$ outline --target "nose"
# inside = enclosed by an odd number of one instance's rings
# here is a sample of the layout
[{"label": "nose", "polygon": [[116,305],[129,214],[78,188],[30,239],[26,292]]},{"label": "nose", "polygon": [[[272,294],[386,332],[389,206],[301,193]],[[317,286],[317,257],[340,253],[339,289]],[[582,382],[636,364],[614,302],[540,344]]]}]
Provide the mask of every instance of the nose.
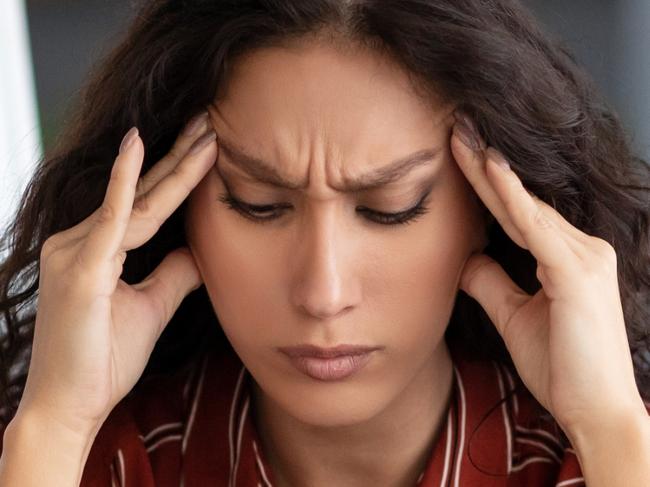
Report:
[{"label": "nose", "polygon": [[359,261],[354,256],[356,246],[350,229],[345,229],[334,207],[322,208],[318,215],[313,213],[306,217],[298,236],[298,241],[293,262],[295,266],[294,271],[293,304],[309,316],[321,319],[329,319],[348,312],[356,306],[360,298],[360,288],[357,275],[358,267],[354,263]]}]

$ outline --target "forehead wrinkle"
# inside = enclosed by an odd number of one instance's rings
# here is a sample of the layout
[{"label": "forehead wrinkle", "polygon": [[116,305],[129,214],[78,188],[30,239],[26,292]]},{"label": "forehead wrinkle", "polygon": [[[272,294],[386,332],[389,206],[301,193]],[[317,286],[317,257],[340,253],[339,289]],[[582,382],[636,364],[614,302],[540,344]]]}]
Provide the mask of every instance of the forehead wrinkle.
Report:
[{"label": "forehead wrinkle", "polygon": [[[376,189],[398,180],[417,167],[428,164],[441,152],[443,148],[431,148],[421,150],[395,160],[381,168],[373,170],[366,174],[352,178],[345,177],[343,184],[334,186],[336,190],[343,192],[358,192]],[[291,181],[279,173],[274,165],[257,157],[248,154],[235,144],[218,136],[219,155],[224,154],[230,162],[258,181],[281,189],[304,190],[310,181]]]}]

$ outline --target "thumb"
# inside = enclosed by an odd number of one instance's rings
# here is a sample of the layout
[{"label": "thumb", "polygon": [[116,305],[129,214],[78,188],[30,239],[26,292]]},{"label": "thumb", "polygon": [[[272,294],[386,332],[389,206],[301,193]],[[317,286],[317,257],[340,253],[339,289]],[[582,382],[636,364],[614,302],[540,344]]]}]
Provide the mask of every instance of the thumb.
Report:
[{"label": "thumb", "polygon": [[150,275],[134,287],[153,305],[160,324],[160,333],[162,331],[180,305],[184,298],[192,291],[198,289],[203,282],[193,256],[187,247],[181,247],[169,253]]},{"label": "thumb", "polygon": [[531,297],[515,284],[498,262],[486,255],[481,253],[471,254],[466,261],[460,277],[460,288],[479,303],[486,312],[501,336],[505,341],[504,330],[514,312],[526,301]]}]

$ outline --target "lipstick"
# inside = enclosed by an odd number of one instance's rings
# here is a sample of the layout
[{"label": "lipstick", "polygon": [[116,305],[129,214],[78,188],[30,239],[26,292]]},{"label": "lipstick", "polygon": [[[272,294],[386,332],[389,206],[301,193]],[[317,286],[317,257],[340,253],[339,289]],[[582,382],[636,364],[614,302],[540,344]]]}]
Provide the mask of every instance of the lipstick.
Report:
[{"label": "lipstick", "polygon": [[337,381],[351,376],[365,366],[370,359],[373,351],[377,350],[381,347],[374,347],[351,345],[342,345],[331,348],[323,348],[312,345],[302,345],[295,347],[283,347],[279,349],[289,358],[294,367],[306,375],[316,380],[325,381]]}]

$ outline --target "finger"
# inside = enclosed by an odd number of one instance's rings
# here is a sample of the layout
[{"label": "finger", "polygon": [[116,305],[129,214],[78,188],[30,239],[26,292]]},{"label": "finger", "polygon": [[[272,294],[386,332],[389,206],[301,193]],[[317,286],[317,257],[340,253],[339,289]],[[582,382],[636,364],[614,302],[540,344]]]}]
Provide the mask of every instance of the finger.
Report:
[{"label": "finger", "polygon": [[181,133],[168,153],[141,177],[136,192],[136,198],[146,193],[152,188],[176,167],[185,155],[191,146],[199,137],[205,133],[209,126],[208,122],[209,118],[207,110],[205,110],[191,118]]},{"label": "finger", "polygon": [[518,230],[511,221],[507,211],[488,178],[485,171],[485,142],[481,139],[477,140],[480,145],[481,149],[474,150],[467,146],[463,140],[463,136],[459,130],[460,124],[456,123],[453,129],[453,133],[451,141],[451,147],[454,157],[465,176],[487,208],[492,213],[502,226],[504,230],[517,245],[524,248],[525,244]]},{"label": "finger", "polygon": [[138,247],[151,238],[158,230],[163,223],[179,206],[187,197],[192,190],[203,178],[207,172],[214,163],[217,152],[216,133],[211,129],[197,140],[177,167],[166,176],[151,190],[136,201],[125,239],[122,244],[123,249],[128,250]]},{"label": "finger", "polygon": [[[185,154],[196,139],[205,132],[208,126],[208,113],[207,110],[193,117],[186,125],[185,128],[176,141],[170,152],[157,163],[143,176],[138,181],[136,188],[136,198],[147,192],[159,182],[162,178],[173,170]],[[70,243],[78,239],[85,237],[95,223],[99,210],[98,208],[86,218],[76,225],[59,233],[59,237],[62,242]]]},{"label": "finger", "polygon": [[591,237],[576,227],[570,222],[564,218],[562,214],[552,206],[536,196],[531,192],[527,190],[532,199],[533,199],[549,219],[553,220],[554,223],[576,242],[574,243],[571,239],[567,239],[567,242],[577,251],[585,246]]},{"label": "finger", "polygon": [[522,248],[527,248],[541,265],[557,271],[565,270],[578,258],[576,254],[568,243],[567,233],[559,227],[554,218],[549,218],[546,211],[537,203],[525,188],[517,176],[511,169],[503,156],[491,147],[486,150],[487,159],[486,172],[495,190],[508,214],[508,220],[515,228],[523,239],[525,244]]},{"label": "finger", "polygon": [[121,244],[129,223],[138,176],[143,161],[144,149],[141,139],[138,134],[137,128],[133,127],[125,136],[119,153],[114,163],[104,199],[94,220],[94,224],[90,230],[87,237],[78,254],[80,260],[94,264],[100,262],[113,262],[115,256],[120,250]]},{"label": "finger", "polygon": [[[461,112],[455,111],[454,115],[457,122],[454,126],[452,141],[452,149],[464,173],[479,195],[494,215],[499,215],[506,222],[502,225],[504,229],[518,245],[525,247],[525,244],[518,230],[512,224],[507,216],[507,212],[500,199],[487,177],[485,162],[487,153],[496,149],[489,148],[478,132],[475,125],[467,115]],[[569,235],[576,239],[582,245],[573,245],[577,248],[588,244],[590,237],[567,221],[556,209],[527,190],[527,191],[545,213],[547,217],[551,219]],[[468,131],[461,128],[469,126]],[[472,144],[479,148],[471,148]]]},{"label": "finger", "polygon": [[150,275],[141,282],[131,286],[141,293],[149,302],[154,310],[159,326],[159,334],[161,333],[185,297],[192,291],[198,288],[203,283],[199,270],[191,253],[187,247],[182,247],[169,253]]},{"label": "finger", "polygon": [[516,310],[532,298],[515,284],[505,271],[495,260],[484,254],[472,254],[465,263],[460,279],[460,288],[479,303],[486,312],[500,334],[505,340],[507,333],[507,325]]}]

